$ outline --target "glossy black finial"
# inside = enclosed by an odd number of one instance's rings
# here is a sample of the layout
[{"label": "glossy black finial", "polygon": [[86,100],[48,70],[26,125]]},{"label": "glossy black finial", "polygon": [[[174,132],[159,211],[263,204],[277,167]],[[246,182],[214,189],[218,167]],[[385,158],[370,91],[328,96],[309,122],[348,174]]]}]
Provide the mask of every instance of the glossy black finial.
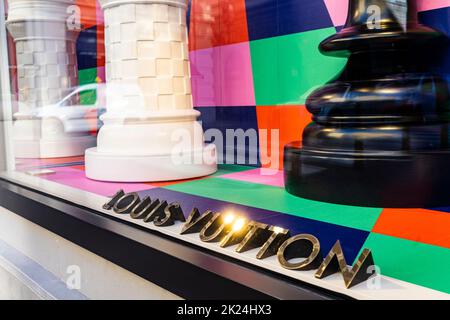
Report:
[{"label": "glossy black finial", "polygon": [[323,54],[349,57],[347,65],[337,78],[315,91],[308,97],[306,105],[313,117],[313,122],[304,130],[303,140],[285,147],[285,184],[288,192],[307,198],[323,201],[355,205],[381,207],[415,207],[438,206],[450,204],[450,95],[449,84],[445,78],[430,73],[421,52],[442,36],[439,32],[418,23],[415,1],[399,0],[350,0],[349,12],[346,26],[338,33],[323,41],[319,46]]},{"label": "glossy black finial", "polygon": [[439,32],[418,23],[416,5],[416,1],[398,0],[350,0],[347,20],[343,29],[338,33],[328,38],[320,44],[320,50],[324,55],[339,56],[348,56],[353,53],[364,51],[386,50],[399,49],[411,46],[415,46],[440,36]]}]

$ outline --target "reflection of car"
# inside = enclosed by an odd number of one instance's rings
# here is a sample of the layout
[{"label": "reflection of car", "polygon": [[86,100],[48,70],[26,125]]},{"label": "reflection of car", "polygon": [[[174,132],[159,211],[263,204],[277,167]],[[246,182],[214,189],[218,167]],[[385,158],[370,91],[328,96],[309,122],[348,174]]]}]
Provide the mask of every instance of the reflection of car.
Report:
[{"label": "reflection of car", "polygon": [[[81,86],[72,89],[69,94],[56,104],[39,107],[35,107],[19,103],[19,112],[14,114],[14,134],[15,156],[21,158],[36,158],[65,157],[83,155],[85,150],[96,145],[96,139],[95,134],[100,126],[99,115],[105,111],[105,104],[104,85],[96,84],[89,84]],[[96,102],[91,105],[80,105],[78,101],[81,94],[89,93],[95,92],[97,97]]]},{"label": "reflection of car", "polygon": [[[29,108],[24,112],[20,111],[14,115],[15,120],[30,119],[49,119],[54,118],[60,120],[64,127],[64,132],[68,133],[83,132],[90,132],[98,130],[100,123],[99,121],[92,121],[92,119],[98,119],[99,115],[105,112],[105,98],[103,89],[104,85],[94,84],[87,84],[72,89],[69,94],[56,104],[33,108]],[[97,98],[95,104],[89,105],[83,105],[77,104],[73,105],[73,103],[79,100],[80,94],[92,92],[92,91],[96,92]]]}]

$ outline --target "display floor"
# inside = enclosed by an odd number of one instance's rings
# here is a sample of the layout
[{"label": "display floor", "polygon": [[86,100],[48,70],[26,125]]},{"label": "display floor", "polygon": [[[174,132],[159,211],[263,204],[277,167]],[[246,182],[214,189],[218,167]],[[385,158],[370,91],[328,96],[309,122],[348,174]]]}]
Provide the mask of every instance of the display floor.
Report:
[{"label": "display floor", "polygon": [[[65,186],[87,199],[91,197],[100,196],[99,200],[114,195],[120,188],[127,192],[137,191],[141,196],[148,195],[152,198],[161,198],[169,202],[176,201],[181,204],[186,216],[194,206],[202,210],[210,209],[214,211],[226,212],[230,211],[257,221],[290,229],[292,234],[305,233],[313,234],[319,239],[324,253],[328,252],[336,241],[340,240],[348,263],[352,263],[362,249],[367,248],[372,250],[375,262],[380,269],[382,275],[412,284],[404,288],[408,290],[423,290],[414,285],[422,286],[434,290],[426,290],[429,298],[440,296],[439,291],[450,294],[450,275],[445,268],[450,264],[450,208],[407,209],[374,208],[354,207],[318,202],[295,197],[287,193],[283,187],[283,176],[281,171],[265,173],[259,168],[235,165],[221,165],[218,172],[212,176],[196,179],[163,183],[111,183],[94,181],[86,178],[84,172],[84,160],[81,156],[73,158],[47,159],[36,160],[17,159],[17,171],[35,181],[39,179],[44,190],[48,182],[54,182],[50,186],[56,191],[54,183]],[[361,289],[361,285],[344,292]]]}]

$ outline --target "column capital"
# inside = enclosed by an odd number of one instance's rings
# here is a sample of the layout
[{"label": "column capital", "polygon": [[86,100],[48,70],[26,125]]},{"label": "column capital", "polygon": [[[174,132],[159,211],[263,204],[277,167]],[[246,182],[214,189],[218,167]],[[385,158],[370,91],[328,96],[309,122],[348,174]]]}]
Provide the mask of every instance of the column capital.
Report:
[{"label": "column capital", "polygon": [[74,41],[78,34],[79,30],[75,29],[70,29],[67,24],[74,13],[69,7],[75,5],[75,0],[9,0],[8,18],[5,24],[15,41],[26,38],[63,38]]},{"label": "column capital", "polygon": [[187,0],[99,0],[100,3],[103,10],[108,8],[126,4],[161,4],[171,6],[181,7],[185,9],[187,9]]},{"label": "column capital", "polygon": [[43,21],[41,20],[50,21],[65,21],[71,13],[68,11],[68,7],[75,5],[75,0],[8,0],[8,22],[12,22],[36,20]]}]

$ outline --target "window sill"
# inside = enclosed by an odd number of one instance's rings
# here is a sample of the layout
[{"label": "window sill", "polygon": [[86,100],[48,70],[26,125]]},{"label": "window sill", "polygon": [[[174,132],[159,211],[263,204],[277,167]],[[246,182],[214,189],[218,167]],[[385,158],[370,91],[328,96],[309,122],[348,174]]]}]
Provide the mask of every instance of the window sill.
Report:
[{"label": "window sill", "polygon": [[88,208],[93,206],[92,202],[83,206],[4,180],[0,180],[0,205],[13,212],[118,265],[186,299],[339,299],[345,296],[305,283],[291,279],[283,275],[253,265],[167,235]]}]

